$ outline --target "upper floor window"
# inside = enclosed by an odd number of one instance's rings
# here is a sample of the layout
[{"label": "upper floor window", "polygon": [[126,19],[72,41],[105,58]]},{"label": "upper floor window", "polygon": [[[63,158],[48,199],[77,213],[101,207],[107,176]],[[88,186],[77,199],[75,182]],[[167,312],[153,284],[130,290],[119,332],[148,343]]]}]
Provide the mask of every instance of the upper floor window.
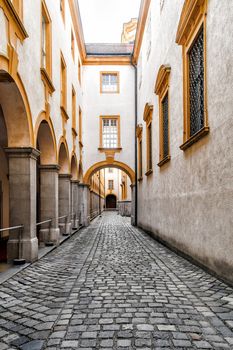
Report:
[{"label": "upper floor window", "polygon": [[170,160],[169,141],[169,84],[171,67],[168,65],[162,65],[159,70],[157,76],[155,88],[155,92],[159,98],[159,128],[160,150],[159,161],[158,166],[161,166]]},{"label": "upper floor window", "polygon": [[51,21],[46,5],[44,1],[42,1],[42,14],[41,21],[42,19],[41,30],[41,68],[46,70],[47,74],[51,77]]},{"label": "upper floor window", "polygon": [[113,168],[108,168],[108,172],[111,173],[113,173]]},{"label": "upper floor window", "polygon": [[61,53],[61,70],[60,77],[61,81],[60,82],[61,86],[60,91],[60,101],[61,107],[65,110],[66,110],[67,104],[67,85],[66,78],[67,80],[66,74],[67,76],[66,68],[66,64],[63,56]]},{"label": "upper floor window", "polygon": [[183,77],[184,95],[183,93],[184,105],[184,142],[180,147],[183,151],[204,136],[208,134],[209,130],[208,123],[207,108],[206,69],[206,26],[207,4],[207,0],[201,0],[202,7],[198,2],[191,6],[191,0],[185,0],[181,15],[176,37],[176,41],[178,44],[183,46]]},{"label": "upper floor window", "polygon": [[101,72],[100,79],[100,92],[103,93],[119,93],[119,72]]},{"label": "upper floor window", "polygon": [[140,123],[137,127],[136,131],[138,143],[138,181],[142,180],[143,176],[142,167],[142,138],[143,128],[141,124]]},{"label": "upper floor window", "polygon": [[108,188],[109,190],[113,190],[114,188],[114,180],[108,180]]},{"label": "upper floor window", "polygon": [[75,43],[73,31],[71,29],[71,51],[73,59],[74,61],[75,59]]},{"label": "upper floor window", "polygon": [[147,103],[144,110],[144,116],[143,118],[146,123],[146,141],[147,159],[147,170],[145,174],[147,176],[152,173],[153,169],[152,155],[152,120],[153,110],[153,106]]},{"label": "upper floor window", "polygon": [[100,117],[100,148],[107,148],[111,149],[120,147],[120,142],[119,121],[119,117]]},{"label": "upper floor window", "polygon": [[76,129],[76,93],[74,89],[74,87],[72,87],[72,127],[73,133],[74,133],[76,137],[77,136]]}]

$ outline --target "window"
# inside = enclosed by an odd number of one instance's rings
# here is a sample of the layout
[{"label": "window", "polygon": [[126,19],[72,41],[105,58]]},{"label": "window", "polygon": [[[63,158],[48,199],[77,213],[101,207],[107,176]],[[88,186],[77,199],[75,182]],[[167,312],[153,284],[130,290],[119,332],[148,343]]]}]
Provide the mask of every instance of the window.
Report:
[{"label": "window", "polygon": [[108,180],[108,188],[109,190],[113,190],[114,188],[114,180]]},{"label": "window", "polygon": [[74,89],[74,87],[72,87],[72,130],[75,135],[76,136],[77,136],[76,125],[76,93]]},{"label": "window", "polygon": [[66,111],[67,98],[66,87],[66,66],[64,58],[62,54],[61,55],[61,78],[60,76],[61,81],[60,84],[61,82],[60,98],[60,102],[62,109]]},{"label": "window", "polygon": [[103,93],[119,93],[119,72],[101,72],[100,75],[100,92]]},{"label": "window", "polygon": [[79,59],[78,64],[78,79],[81,87],[81,64]]},{"label": "window", "polygon": [[71,51],[74,62],[75,60],[75,43],[73,31],[71,29]]},{"label": "window", "polygon": [[160,146],[160,150],[159,161],[158,166],[161,166],[170,160],[169,147],[169,91],[169,83],[171,67],[168,65],[162,65],[159,70],[158,73],[155,86],[155,92],[159,98],[159,128]]},{"label": "window", "polygon": [[42,13],[41,34],[41,68],[45,70],[49,77],[51,77],[51,26],[51,20],[47,9],[44,1],[42,1]]},{"label": "window", "polygon": [[82,145],[82,111],[80,107],[79,108],[79,131],[78,129],[79,133],[79,141]]},{"label": "window", "polygon": [[119,117],[100,117],[100,148],[104,148],[113,149],[120,148],[120,142],[119,121]]},{"label": "window", "polygon": [[177,32],[176,41],[178,44],[183,46],[183,81],[184,91],[183,95],[184,103],[184,143],[179,147],[183,150],[185,150],[200,139],[209,133],[207,110],[206,70],[206,26],[207,0],[202,0],[191,5],[191,0],[185,0]]},{"label": "window", "polygon": [[147,158],[147,170],[145,174],[147,176],[151,174],[153,170],[152,171],[153,166],[152,159],[152,122],[153,106],[147,103],[144,110],[144,116],[143,118],[146,123],[146,140]]},{"label": "window", "polygon": [[109,173],[113,173],[113,168],[109,168],[108,171]]},{"label": "window", "polygon": [[60,10],[62,18],[65,24],[65,1],[67,0],[60,0]]},{"label": "window", "polygon": [[151,49],[151,12],[148,17],[148,21],[146,33],[146,37],[147,49],[146,48],[147,60],[148,60],[150,55]]},{"label": "window", "polygon": [[138,181],[142,180],[143,176],[142,169],[142,138],[143,128],[141,124],[140,124],[138,125],[137,126],[136,132],[138,143]]}]

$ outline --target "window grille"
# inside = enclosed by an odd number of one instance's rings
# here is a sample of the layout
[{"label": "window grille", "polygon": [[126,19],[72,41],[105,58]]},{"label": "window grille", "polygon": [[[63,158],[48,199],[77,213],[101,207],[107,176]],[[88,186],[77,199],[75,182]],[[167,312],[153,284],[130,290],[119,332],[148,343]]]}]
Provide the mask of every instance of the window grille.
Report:
[{"label": "window grille", "polygon": [[163,138],[162,143],[163,141],[163,153],[162,157],[164,158],[168,156],[169,154],[169,144],[168,125],[168,94],[167,92],[162,102],[162,122]]},{"label": "window grille", "polygon": [[115,119],[103,119],[103,133],[102,137],[103,145],[104,148],[117,148],[118,146],[118,133],[117,120]]},{"label": "window grille", "polygon": [[204,38],[203,31],[203,26],[201,31],[195,41],[189,53],[189,89],[190,111],[190,136],[194,135],[197,132],[204,127],[204,51],[203,42]]},{"label": "window grille", "polygon": [[102,92],[117,92],[118,90],[118,76],[117,74],[113,74],[107,73],[109,74],[102,74]]}]

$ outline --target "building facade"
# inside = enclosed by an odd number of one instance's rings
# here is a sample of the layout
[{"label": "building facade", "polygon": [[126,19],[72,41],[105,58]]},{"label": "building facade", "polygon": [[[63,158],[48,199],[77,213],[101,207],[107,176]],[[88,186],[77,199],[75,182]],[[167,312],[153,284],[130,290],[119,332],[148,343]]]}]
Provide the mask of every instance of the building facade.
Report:
[{"label": "building facade", "polygon": [[[44,243],[59,244],[60,234],[70,234],[72,229],[87,224],[107,207],[107,197],[111,194],[108,205],[118,207],[122,215],[131,215],[132,223],[152,233],[155,237],[190,257],[226,279],[233,281],[232,206],[232,94],[233,82],[231,34],[233,30],[233,8],[230,0],[142,0],[134,44],[130,35],[136,25],[136,20],[124,26],[124,44],[85,44],[77,0],[54,0],[0,0],[0,224],[2,228],[14,228],[1,233],[1,258],[11,260],[20,256],[27,261],[35,261],[38,256],[38,247]],[[111,167],[113,176],[107,172]]]}]

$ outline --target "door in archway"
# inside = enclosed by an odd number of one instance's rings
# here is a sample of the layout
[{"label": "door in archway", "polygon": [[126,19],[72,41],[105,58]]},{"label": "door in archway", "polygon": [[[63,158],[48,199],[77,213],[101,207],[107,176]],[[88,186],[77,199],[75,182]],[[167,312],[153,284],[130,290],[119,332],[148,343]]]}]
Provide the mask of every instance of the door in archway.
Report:
[{"label": "door in archway", "polygon": [[116,209],[116,196],[112,194],[111,194],[107,196],[106,199],[106,209]]}]

